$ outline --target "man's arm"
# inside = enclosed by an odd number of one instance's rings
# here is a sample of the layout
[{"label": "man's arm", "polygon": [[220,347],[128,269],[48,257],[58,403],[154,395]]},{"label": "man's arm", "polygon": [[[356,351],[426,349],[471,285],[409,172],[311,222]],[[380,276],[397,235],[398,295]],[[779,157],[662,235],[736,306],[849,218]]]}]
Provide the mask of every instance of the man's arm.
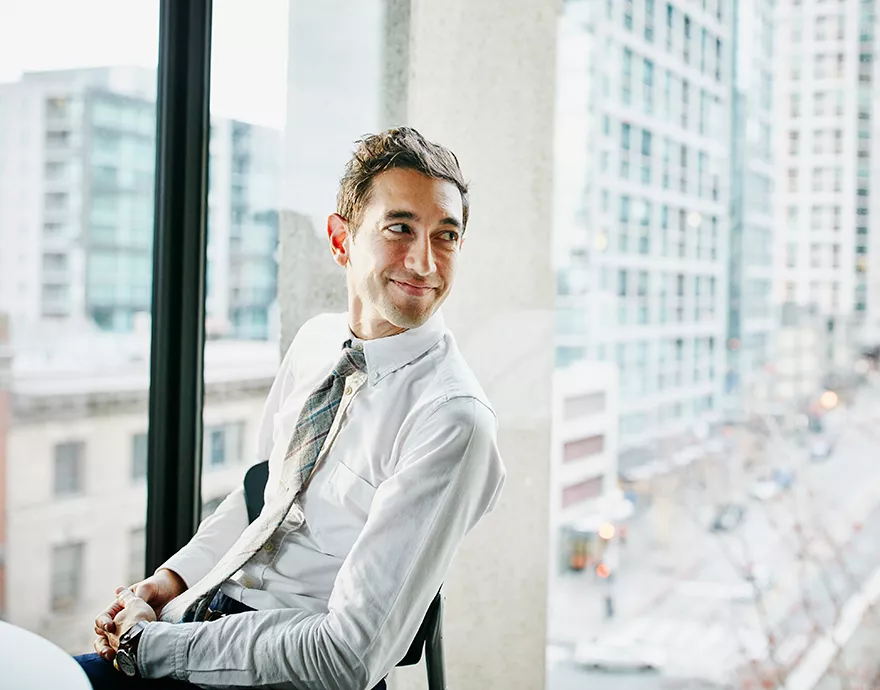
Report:
[{"label": "man's arm", "polygon": [[170,676],[203,686],[289,685],[298,688],[353,690],[371,688],[404,656],[466,533],[496,504],[505,475],[495,444],[495,415],[475,398],[458,398],[444,402],[426,417],[406,442],[397,471],[377,489],[366,525],[338,573],[326,615],[291,609],[241,613],[208,624],[151,624],[143,634],[139,650],[140,670],[145,677]]}]

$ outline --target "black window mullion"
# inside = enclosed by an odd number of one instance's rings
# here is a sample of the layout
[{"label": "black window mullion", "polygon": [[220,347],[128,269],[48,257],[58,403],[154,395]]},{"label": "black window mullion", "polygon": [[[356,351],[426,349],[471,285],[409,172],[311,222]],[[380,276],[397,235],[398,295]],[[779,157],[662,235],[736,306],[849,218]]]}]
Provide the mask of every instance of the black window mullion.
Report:
[{"label": "black window mullion", "polygon": [[147,572],[151,572],[189,540],[196,528],[200,512],[200,500],[206,252],[208,148],[210,125],[209,100],[212,1],[208,0],[161,0],[158,71],[155,227],[153,257],[151,372],[148,439]]}]

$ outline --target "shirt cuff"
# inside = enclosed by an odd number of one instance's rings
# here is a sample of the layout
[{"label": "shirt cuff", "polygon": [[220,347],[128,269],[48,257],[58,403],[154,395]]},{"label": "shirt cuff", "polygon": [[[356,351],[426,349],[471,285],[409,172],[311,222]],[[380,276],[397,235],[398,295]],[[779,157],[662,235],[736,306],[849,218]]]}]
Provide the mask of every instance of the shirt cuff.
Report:
[{"label": "shirt cuff", "polygon": [[138,645],[137,660],[139,671],[143,678],[157,678],[168,677],[186,681],[188,676],[186,661],[191,639],[199,623],[188,623],[174,624],[162,622],[155,622],[148,625],[141,634],[141,638]]}]

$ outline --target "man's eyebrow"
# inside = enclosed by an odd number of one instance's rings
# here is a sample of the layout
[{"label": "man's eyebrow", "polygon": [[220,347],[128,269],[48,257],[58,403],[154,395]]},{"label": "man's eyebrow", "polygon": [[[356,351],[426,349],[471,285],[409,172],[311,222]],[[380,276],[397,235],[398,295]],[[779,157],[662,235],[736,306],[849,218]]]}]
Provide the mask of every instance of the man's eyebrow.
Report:
[{"label": "man's eyebrow", "polygon": [[[391,210],[385,212],[381,218],[381,222],[386,222],[400,220],[410,220],[416,222],[420,222],[420,217],[415,212],[404,210]],[[449,216],[442,219],[438,224],[441,226],[452,226],[460,230],[463,227],[461,221],[454,217]]]},{"label": "man's eyebrow", "polygon": [[391,211],[386,211],[382,218],[383,221],[402,220],[410,220],[418,222],[419,220],[419,216],[411,211],[401,210],[389,210]]}]

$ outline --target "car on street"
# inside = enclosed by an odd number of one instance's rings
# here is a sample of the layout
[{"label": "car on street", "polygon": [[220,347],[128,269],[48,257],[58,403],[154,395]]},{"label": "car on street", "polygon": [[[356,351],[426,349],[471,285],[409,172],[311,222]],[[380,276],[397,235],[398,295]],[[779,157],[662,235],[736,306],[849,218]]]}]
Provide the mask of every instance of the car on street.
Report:
[{"label": "car on street", "polygon": [[738,503],[726,503],[718,506],[716,510],[710,526],[711,531],[715,532],[732,530],[742,522],[746,512],[745,506]]},{"label": "car on street", "polygon": [[661,671],[666,664],[666,656],[663,650],[647,646],[644,642],[639,640],[607,636],[603,638],[594,638],[576,645],[573,659],[577,664],[590,669],[599,670],[608,672]]}]

